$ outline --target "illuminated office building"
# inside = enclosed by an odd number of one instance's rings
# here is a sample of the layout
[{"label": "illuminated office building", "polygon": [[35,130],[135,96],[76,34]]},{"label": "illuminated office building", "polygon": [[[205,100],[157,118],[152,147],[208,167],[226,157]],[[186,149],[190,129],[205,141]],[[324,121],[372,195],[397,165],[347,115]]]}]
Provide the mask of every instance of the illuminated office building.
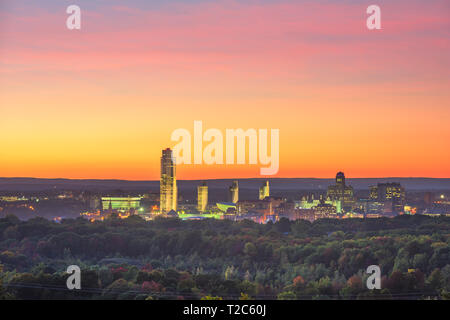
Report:
[{"label": "illuminated office building", "polygon": [[330,200],[340,200],[344,210],[351,210],[355,203],[354,196],[354,192],[352,187],[346,185],[345,180],[345,176],[343,172],[338,172],[336,176],[336,184],[328,187],[327,196]]},{"label": "illuminated office building", "polygon": [[177,194],[176,171],[176,167],[175,160],[173,157],[171,148],[168,148],[162,151],[161,164],[160,192],[160,212],[164,214],[173,211],[177,212]]},{"label": "illuminated office building", "polygon": [[267,180],[259,189],[259,200],[264,200],[265,198],[270,196],[269,181]]},{"label": "illuminated office building", "polygon": [[234,181],[232,185],[229,189],[229,202],[233,203],[237,203],[239,199],[239,190],[238,181]]},{"label": "illuminated office building", "polygon": [[208,202],[208,187],[205,182],[202,185],[197,187],[198,198],[197,205],[197,210],[202,213],[206,211],[206,209]]},{"label": "illuminated office building", "polygon": [[309,196],[304,197],[299,201],[294,201],[295,207],[297,209],[313,209],[318,206],[322,204],[326,204],[331,205],[335,207],[338,214],[342,213],[342,201],[340,200],[335,200],[337,199],[331,200],[332,199],[328,198],[325,200],[321,198],[317,199],[314,199],[314,195],[313,194],[310,198]]},{"label": "illuminated office building", "polygon": [[405,204],[405,189],[398,183],[378,183],[377,186],[372,186],[370,195],[371,199],[382,203],[385,202],[392,202],[392,209],[397,212],[402,212]]},{"label": "illuminated office building", "polygon": [[378,198],[378,190],[377,186],[370,186],[370,190],[369,197],[371,200],[377,200]]},{"label": "illuminated office building", "polygon": [[435,196],[434,193],[430,192],[426,192],[424,195],[424,202],[426,206],[430,206],[433,205]]},{"label": "illuminated office building", "polygon": [[235,203],[223,202],[219,202],[221,203],[216,203],[218,209],[223,212],[226,213],[232,211],[236,212],[237,208],[237,207]]},{"label": "illuminated office building", "polygon": [[326,215],[324,216],[332,215],[336,215],[337,211],[336,207],[330,204],[328,204],[322,203],[313,208],[316,215]]},{"label": "illuminated office building", "polygon": [[128,212],[132,211],[137,210],[140,208],[141,197],[102,197],[101,200],[102,206],[102,210],[105,211],[112,210],[120,212]]}]

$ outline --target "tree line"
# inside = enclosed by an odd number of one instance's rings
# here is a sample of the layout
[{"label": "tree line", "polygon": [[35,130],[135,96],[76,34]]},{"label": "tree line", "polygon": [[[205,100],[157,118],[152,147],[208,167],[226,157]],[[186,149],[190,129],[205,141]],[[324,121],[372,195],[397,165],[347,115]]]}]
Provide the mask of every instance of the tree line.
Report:
[{"label": "tree line", "polygon": [[[135,215],[125,219],[113,218],[93,223],[81,218],[64,220],[59,224],[39,217],[24,222],[11,215],[0,220],[0,298],[19,299],[289,299],[447,299],[450,291],[450,260],[449,235],[450,217],[429,217],[416,215],[374,219],[322,219],[311,223],[304,220],[290,221],[286,219],[263,225],[247,221],[234,222],[226,220],[186,221],[162,218],[147,222]],[[64,286],[67,278],[66,268],[72,264],[80,266],[82,273],[82,291],[70,291]],[[365,268],[374,264],[380,266],[382,273],[382,290],[367,290]]]}]

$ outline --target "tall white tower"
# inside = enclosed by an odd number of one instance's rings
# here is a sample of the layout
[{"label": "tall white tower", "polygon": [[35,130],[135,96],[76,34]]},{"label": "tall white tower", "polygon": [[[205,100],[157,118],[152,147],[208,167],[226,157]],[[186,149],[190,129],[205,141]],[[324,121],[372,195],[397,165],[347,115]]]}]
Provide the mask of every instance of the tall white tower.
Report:
[{"label": "tall white tower", "polygon": [[233,203],[237,203],[239,199],[239,190],[238,181],[234,181],[232,185],[229,189],[229,201]]},{"label": "tall white tower", "polygon": [[198,197],[197,210],[202,213],[206,211],[206,209],[208,202],[208,187],[205,182],[203,184],[197,187],[198,195]]},{"label": "tall white tower", "polygon": [[177,192],[176,173],[176,169],[175,160],[173,157],[172,150],[168,148],[162,151],[161,164],[160,192],[160,213],[166,213],[172,210],[177,211]]},{"label": "tall white tower", "polygon": [[270,196],[269,182],[267,179],[259,189],[259,200],[264,200],[265,198]]}]

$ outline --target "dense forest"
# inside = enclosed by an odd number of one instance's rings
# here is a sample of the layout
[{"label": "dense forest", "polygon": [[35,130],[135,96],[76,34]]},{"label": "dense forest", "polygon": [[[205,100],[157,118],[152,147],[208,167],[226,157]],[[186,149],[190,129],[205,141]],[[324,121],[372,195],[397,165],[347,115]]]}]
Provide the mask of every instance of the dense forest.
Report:
[{"label": "dense forest", "polygon": [[[312,223],[303,220],[291,221],[284,219],[276,223],[262,225],[247,221],[236,222],[215,220],[189,221],[162,218],[147,222],[136,216],[125,219],[112,218],[105,221],[92,223],[82,218],[67,220],[57,223],[41,218],[22,221],[11,215],[0,220],[0,299],[312,299],[450,299],[450,217],[405,216],[393,218],[365,219],[322,219]],[[382,273],[381,290],[368,290],[366,268],[371,265],[379,265]],[[69,265],[78,265],[81,269],[81,290],[67,290],[66,283],[68,276],[66,270]]]}]

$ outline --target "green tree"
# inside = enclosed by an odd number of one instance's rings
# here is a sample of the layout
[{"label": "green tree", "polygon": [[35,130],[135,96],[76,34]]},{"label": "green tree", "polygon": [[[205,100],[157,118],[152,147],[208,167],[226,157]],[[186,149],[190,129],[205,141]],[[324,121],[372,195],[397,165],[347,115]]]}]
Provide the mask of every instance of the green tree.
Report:
[{"label": "green tree", "polygon": [[223,298],[218,296],[210,296],[208,295],[203,297],[202,296],[201,300],[223,300]]},{"label": "green tree", "polygon": [[296,294],[292,291],[285,291],[280,293],[279,293],[277,297],[278,300],[296,300]]}]

